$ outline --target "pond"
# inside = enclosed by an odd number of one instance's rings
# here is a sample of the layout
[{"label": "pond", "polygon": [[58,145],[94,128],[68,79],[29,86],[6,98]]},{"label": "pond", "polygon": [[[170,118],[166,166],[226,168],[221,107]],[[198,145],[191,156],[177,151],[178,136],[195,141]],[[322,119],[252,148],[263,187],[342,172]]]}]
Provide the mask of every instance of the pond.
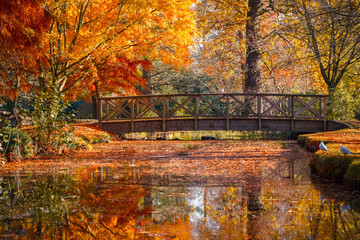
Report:
[{"label": "pond", "polygon": [[7,164],[0,167],[0,239],[6,239],[360,239],[360,196],[359,192],[329,181],[322,181],[311,175],[308,165],[311,154],[292,141],[215,141],[120,141],[96,145],[92,151],[84,151],[68,156],[35,159],[19,163]]}]

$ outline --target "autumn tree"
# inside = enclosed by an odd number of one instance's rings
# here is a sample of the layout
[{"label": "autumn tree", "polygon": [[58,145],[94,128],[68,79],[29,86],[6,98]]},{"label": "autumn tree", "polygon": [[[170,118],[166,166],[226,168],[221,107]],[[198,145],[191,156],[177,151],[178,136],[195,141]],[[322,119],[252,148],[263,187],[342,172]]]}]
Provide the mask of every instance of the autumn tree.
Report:
[{"label": "autumn tree", "polygon": [[[137,1],[91,1],[87,0],[79,1],[60,1],[46,0],[42,8],[38,6],[31,11],[31,16],[39,16],[39,12],[46,11],[51,17],[51,23],[47,29],[46,38],[39,41],[37,45],[32,45],[43,58],[29,54],[27,58],[37,63],[36,67],[32,66],[32,69],[24,69],[21,75],[30,74],[27,78],[31,85],[43,91],[53,88],[61,94],[67,94],[71,97],[76,97],[85,90],[94,88],[96,82],[99,89],[119,92],[121,89],[130,93],[135,91],[134,85],[144,83],[137,72],[137,66],[147,67],[150,62],[145,60],[158,58],[167,63],[179,66],[188,65],[190,61],[187,54],[192,41],[192,36],[195,32],[193,14],[191,7],[194,2],[190,1]],[[24,10],[7,10],[10,14],[23,11],[27,12],[25,2],[21,1],[17,7]],[[29,31],[30,36],[33,32],[36,36],[39,29],[23,28]],[[35,20],[42,19],[33,17],[34,21],[30,18],[31,24],[36,24]],[[2,29],[3,34],[7,34],[7,28]],[[16,23],[9,31],[16,29]],[[40,49],[46,49],[41,53]],[[17,36],[15,31],[12,35]],[[10,48],[5,45],[4,49]],[[21,64],[27,66],[26,62]]]},{"label": "autumn tree", "polygon": [[197,19],[197,23],[200,33],[196,47],[196,64],[203,69],[218,79],[218,82],[213,84],[215,89],[220,89],[224,88],[226,92],[230,92],[242,85],[244,75],[246,47],[245,46],[245,32],[247,5],[246,1],[202,1],[198,4]]},{"label": "autumn tree", "polygon": [[218,78],[222,83],[230,92],[240,87],[246,92],[259,92],[261,88],[263,51],[262,48],[272,35],[269,35],[266,30],[268,29],[272,30],[273,23],[270,21],[266,21],[267,25],[262,23],[264,20],[273,18],[270,14],[274,9],[272,1],[266,2],[259,0],[251,0],[249,1],[202,1],[198,8],[198,25],[201,30],[202,35],[199,42],[198,51],[202,53],[199,61],[204,62],[211,66],[206,68],[215,74],[222,73]]},{"label": "autumn tree", "polygon": [[356,64],[360,57],[360,35],[358,30],[360,25],[360,6],[353,1],[288,1],[284,6],[285,12],[283,20],[284,29],[288,30],[287,35],[305,42],[310,51],[309,56],[313,58],[317,63],[324,81],[328,87],[328,91],[332,93],[346,73],[353,71],[352,67]]},{"label": "autumn tree", "polygon": [[284,14],[282,20],[281,27],[287,37],[303,42],[308,49],[307,54],[309,61],[314,61],[330,95],[330,103],[334,98],[334,94],[339,83],[350,77],[357,75],[358,63],[360,59],[360,36],[359,32],[360,24],[360,4],[356,1],[314,1],[293,0],[289,1],[284,1],[280,11]]}]

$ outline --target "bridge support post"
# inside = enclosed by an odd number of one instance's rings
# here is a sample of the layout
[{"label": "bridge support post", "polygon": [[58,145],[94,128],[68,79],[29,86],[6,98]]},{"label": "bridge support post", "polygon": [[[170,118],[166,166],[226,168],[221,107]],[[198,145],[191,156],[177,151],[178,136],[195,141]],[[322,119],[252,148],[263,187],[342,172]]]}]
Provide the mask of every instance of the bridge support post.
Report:
[{"label": "bridge support post", "polygon": [[323,100],[324,104],[323,111],[324,125],[324,133],[327,129],[327,125],[326,110],[326,97],[322,97],[324,98],[324,102]]},{"label": "bridge support post", "polygon": [[164,97],[163,102],[163,109],[162,124],[162,128],[163,132],[166,132],[166,119],[168,112],[168,98],[166,97]]},{"label": "bridge support post", "polygon": [[261,117],[262,112],[261,105],[261,95],[257,95],[257,106],[258,122],[258,128],[261,132],[262,128]]},{"label": "bridge support post", "polygon": [[293,133],[294,129],[294,96],[291,96],[290,108],[291,110],[291,130]]},{"label": "bridge support post", "polygon": [[130,125],[130,131],[133,132],[134,132],[134,125],[135,109],[135,100],[137,99],[131,99],[131,111],[130,109],[131,113],[130,116],[131,120]]},{"label": "bridge support post", "polygon": [[230,111],[229,108],[229,98],[230,98],[227,94],[226,99],[226,130],[230,130],[230,126],[229,115],[230,114],[229,111]]},{"label": "bridge support post", "polygon": [[194,121],[194,129],[195,131],[198,130],[198,123],[199,107],[199,97],[197,96],[194,97],[195,101],[195,106]]}]

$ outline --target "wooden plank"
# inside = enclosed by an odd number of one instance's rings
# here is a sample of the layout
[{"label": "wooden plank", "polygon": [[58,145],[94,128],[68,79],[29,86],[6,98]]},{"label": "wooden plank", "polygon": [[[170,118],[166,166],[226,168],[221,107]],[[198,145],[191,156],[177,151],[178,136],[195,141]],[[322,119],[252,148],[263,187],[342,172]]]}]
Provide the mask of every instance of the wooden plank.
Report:
[{"label": "wooden plank", "polygon": [[169,94],[149,95],[141,95],[129,96],[109,97],[101,97],[101,99],[115,99],[122,98],[120,99],[127,98],[135,98],[154,97],[158,97],[177,96],[212,96],[221,95],[226,96],[224,95],[243,96],[255,96],[259,95],[266,96],[283,96],[310,97],[326,97],[329,95],[321,95],[301,94],[287,94],[267,93],[259,93],[255,94],[251,93],[191,93],[189,94]]},{"label": "wooden plank", "polygon": [[[294,130],[298,132],[318,132],[323,130],[323,120],[302,120],[294,119]],[[291,119],[262,119],[262,130],[275,131],[291,131]],[[156,120],[134,120],[134,128],[133,132],[162,132],[162,119]],[[244,119],[230,118],[230,130],[235,130],[239,131],[244,130],[251,131],[258,130],[258,118],[250,119]],[[166,125],[167,131],[190,131],[194,130],[194,119],[167,119]],[[199,119],[198,125],[198,130],[226,130],[226,118],[221,119]],[[115,121],[103,122],[103,129],[118,133],[126,133],[131,132],[130,120],[123,121]],[[328,131],[346,128],[345,124],[342,124],[338,122],[330,122]]]}]

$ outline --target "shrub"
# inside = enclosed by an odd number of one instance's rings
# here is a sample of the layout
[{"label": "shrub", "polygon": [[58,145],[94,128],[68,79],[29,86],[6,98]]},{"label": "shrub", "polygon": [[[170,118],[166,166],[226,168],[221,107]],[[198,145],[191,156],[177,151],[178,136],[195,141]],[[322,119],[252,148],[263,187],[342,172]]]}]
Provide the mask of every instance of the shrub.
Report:
[{"label": "shrub", "polygon": [[1,146],[0,150],[1,150],[3,157],[4,155],[7,159],[7,160],[24,158],[32,156],[33,152],[33,147],[32,140],[29,135],[25,132],[19,129],[13,128],[7,126],[0,129],[0,142]]},{"label": "shrub", "polygon": [[344,180],[354,186],[358,188],[360,187],[360,161],[358,160],[359,161],[354,161],[354,162],[350,164],[344,177]]},{"label": "shrub", "polygon": [[312,171],[320,175],[321,176],[331,178],[331,179],[342,180],[349,166],[354,160],[354,156],[348,155],[346,156],[340,153],[331,155],[326,153],[318,152],[316,152],[310,164]]},{"label": "shrub", "polygon": [[35,96],[32,103],[33,109],[25,113],[30,117],[35,128],[35,131],[33,137],[39,152],[50,153],[67,147],[71,145],[73,141],[73,132],[74,128],[69,125],[69,122],[72,122],[73,114],[65,111],[67,105],[66,102],[62,101],[62,96],[58,92],[54,90],[55,91],[41,92],[36,96]]}]

